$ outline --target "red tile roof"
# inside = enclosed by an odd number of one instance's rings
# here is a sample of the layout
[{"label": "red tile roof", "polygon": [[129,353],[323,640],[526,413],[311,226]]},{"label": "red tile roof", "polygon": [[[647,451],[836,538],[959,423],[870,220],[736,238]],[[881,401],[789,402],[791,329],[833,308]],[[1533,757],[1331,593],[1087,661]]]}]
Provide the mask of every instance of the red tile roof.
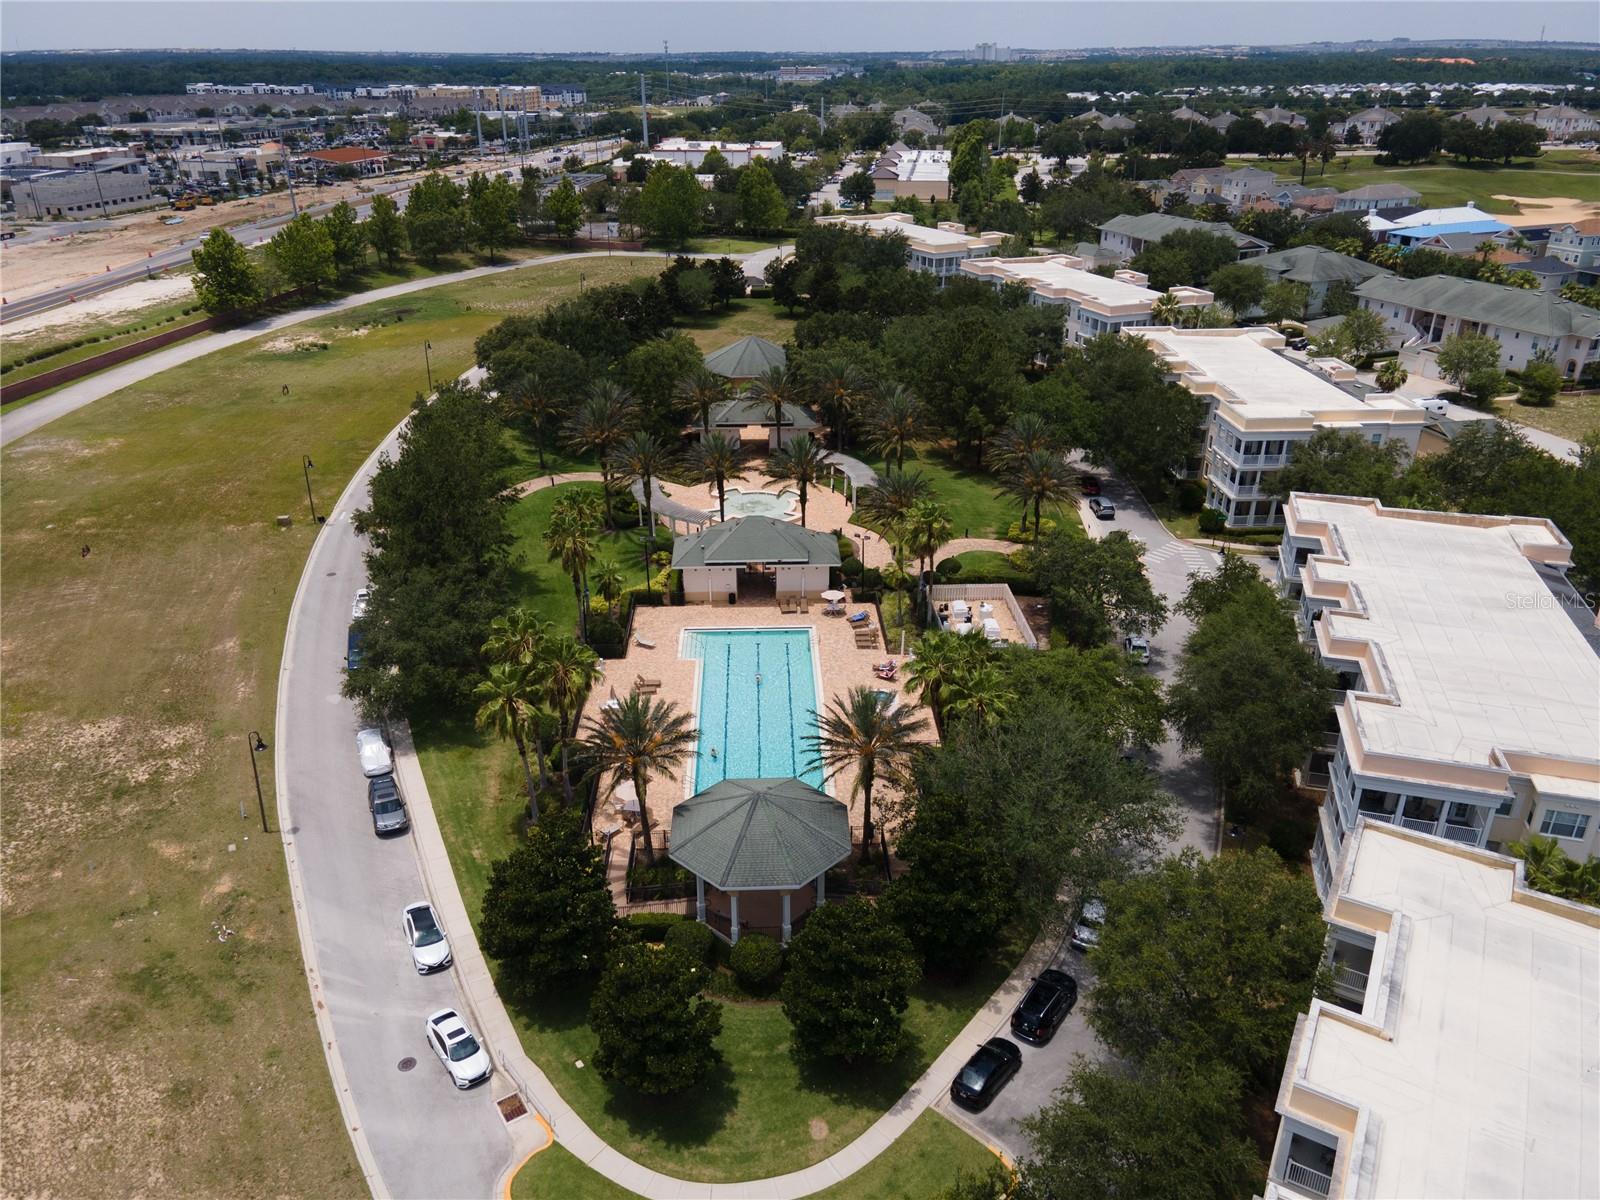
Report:
[{"label": "red tile roof", "polygon": [[387,159],[389,155],[379,151],[356,147],[344,147],[311,152],[306,157],[320,161],[335,164],[355,164]]}]

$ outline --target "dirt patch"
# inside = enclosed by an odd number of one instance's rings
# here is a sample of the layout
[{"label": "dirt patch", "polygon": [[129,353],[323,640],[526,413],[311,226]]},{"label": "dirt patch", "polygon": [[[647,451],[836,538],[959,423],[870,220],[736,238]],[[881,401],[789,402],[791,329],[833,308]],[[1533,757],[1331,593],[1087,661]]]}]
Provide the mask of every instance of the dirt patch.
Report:
[{"label": "dirt patch", "polygon": [[29,316],[7,321],[1,332],[5,340],[30,338],[46,333],[65,341],[77,330],[150,307],[196,299],[190,276],[137,281],[98,296]]},{"label": "dirt patch", "polygon": [[824,1141],[828,1138],[830,1131],[828,1124],[820,1118],[812,1118],[808,1124],[809,1135],[813,1141],[820,1142]]},{"label": "dirt patch", "polygon": [[277,337],[262,344],[260,348],[260,352],[275,354],[325,350],[329,345],[314,334],[296,334]]}]

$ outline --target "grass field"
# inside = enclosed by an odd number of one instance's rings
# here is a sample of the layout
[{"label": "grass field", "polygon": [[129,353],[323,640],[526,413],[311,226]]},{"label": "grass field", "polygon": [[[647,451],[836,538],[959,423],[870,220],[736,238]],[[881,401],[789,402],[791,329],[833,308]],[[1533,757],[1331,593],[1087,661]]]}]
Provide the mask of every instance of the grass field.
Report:
[{"label": "grass field", "polygon": [[743,337],[755,335],[781,345],[791,338],[796,319],[783,312],[769,297],[739,300],[727,312],[719,311],[706,314],[692,321],[681,321],[679,327],[692,338],[703,353],[709,353]]},{"label": "grass field", "polygon": [[[1326,173],[1320,173],[1315,162],[1306,173],[1307,186],[1335,186],[1342,191],[1377,183],[1399,183],[1421,191],[1423,205],[1431,208],[1473,204],[1489,213],[1516,214],[1518,207],[1495,196],[1564,197],[1600,202],[1600,159],[1585,152],[1557,152],[1561,155],[1504,166],[1493,164],[1462,165],[1444,161],[1433,164],[1387,167],[1375,166],[1368,157],[1342,157],[1327,165]],[[1274,171],[1283,179],[1299,182],[1300,170],[1298,160],[1267,160],[1241,159],[1238,164],[1257,166]]]},{"label": "grass field", "polygon": [[[923,1112],[893,1146],[851,1177],[812,1196],[811,1200],[927,1200],[952,1184],[960,1172],[983,1172],[995,1159],[987,1149],[944,1117],[931,1110]],[[535,1156],[514,1178],[511,1188],[511,1200],[625,1200],[637,1194],[611,1182],[579,1161],[557,1144]]]},{"label": "grass field", "polygon": [[[618,258],[499,275],[349,312],[206,357],[88,406],[5,448],[0,461],[0,539],[6,566],[5,811],[3,838],[5,953],[0,1191],[6,1194],[353,1195],[363,1190],[316,1038],[277,837],[262,838],[239,806],[253,800],[245,731],[271,732],[284,622],[311,538],[306,525],[278,531],[274,515],[304,511],[300,455],[312,456],[318,502],[326,506],[423,385],[420,343],[432,341],[435,371],[448,377],[469,365],[472,339],[499,319],[578,292],[580,270],[609,280],[655,270],[657,263]],[[259,757],[270,798],[271,756]],[[237,932],[219,943],[214,922]]]},{"label": "grass field", "polygon": [[1600,430],[1600,390],[1573,393],[1558,393],[1555,404],[1549,407],[1526,406],[1518,403],[1513,399],[1497,400],[1494,406],[1496,414],[1509,421],[1520,423],[1576,442]]},{"label": "grass field", "polygon": [[[1020,502],[997,493],[995,477],[987,472],[958,462],[944,447],[924,443],[908,454],[904,465],[907,471],[918,471],[928,478],[934,498],[949,508],[954,538],[1004,537],[1010,524],[1020,518]],[[882,457],[860,446],[851,446],[845,451],[882,472],[886,465]],[[1060,516],[1047,510],[1045,516]]]}]

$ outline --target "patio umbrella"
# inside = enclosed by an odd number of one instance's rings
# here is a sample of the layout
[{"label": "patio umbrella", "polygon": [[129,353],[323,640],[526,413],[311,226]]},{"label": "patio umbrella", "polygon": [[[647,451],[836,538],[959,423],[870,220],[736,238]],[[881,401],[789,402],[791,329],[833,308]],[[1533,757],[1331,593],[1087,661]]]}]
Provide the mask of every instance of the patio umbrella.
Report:
[{"label": "patio umbrella", "polygon": [[820,598],[825,601],[832,603],[836,603],[845,600],[845,593],[837,589],[829,589],[819,593]]},{"label": "patio umbrella", "polygon": [[636,813],[640,811],[638,796],[634,783],[630,780],[625,780],[615,788],[614,797],[620,811]]}]

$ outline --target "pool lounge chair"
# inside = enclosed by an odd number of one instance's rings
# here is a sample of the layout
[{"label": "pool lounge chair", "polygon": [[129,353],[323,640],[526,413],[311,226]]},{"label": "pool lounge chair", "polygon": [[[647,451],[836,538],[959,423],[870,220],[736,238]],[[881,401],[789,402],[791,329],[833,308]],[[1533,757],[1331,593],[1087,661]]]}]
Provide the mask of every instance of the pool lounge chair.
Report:
[{"label": "pool lounge chair", "polygon": [[851,615],[848,619],[851,624],[862,624],[870,620],[869,614],[865,609],[855,614]]},{"label": "pool lounge chair", "polygon": [[656,649],[656,643],[641,636],[635,634],[634,641],[638,647],[646,649]]},{"label": "pool lounge chair", "polygon": [[824,615],[835,616],[841,616],[845,614],[845,605],[841,602],[832,602],[827,604],[822,611]]},{"label": "pool lounge chair", "polygon": [[660,690],[661,680],[640,676],[634,681],[633,692],[639,695],[651,695]]},{"label": "pool lounge chair", "polygon": [[888,681],[894,681],[897,673],[897,665],[891,660],[886,662],[874,665],[873,670],[878,678]]}]

